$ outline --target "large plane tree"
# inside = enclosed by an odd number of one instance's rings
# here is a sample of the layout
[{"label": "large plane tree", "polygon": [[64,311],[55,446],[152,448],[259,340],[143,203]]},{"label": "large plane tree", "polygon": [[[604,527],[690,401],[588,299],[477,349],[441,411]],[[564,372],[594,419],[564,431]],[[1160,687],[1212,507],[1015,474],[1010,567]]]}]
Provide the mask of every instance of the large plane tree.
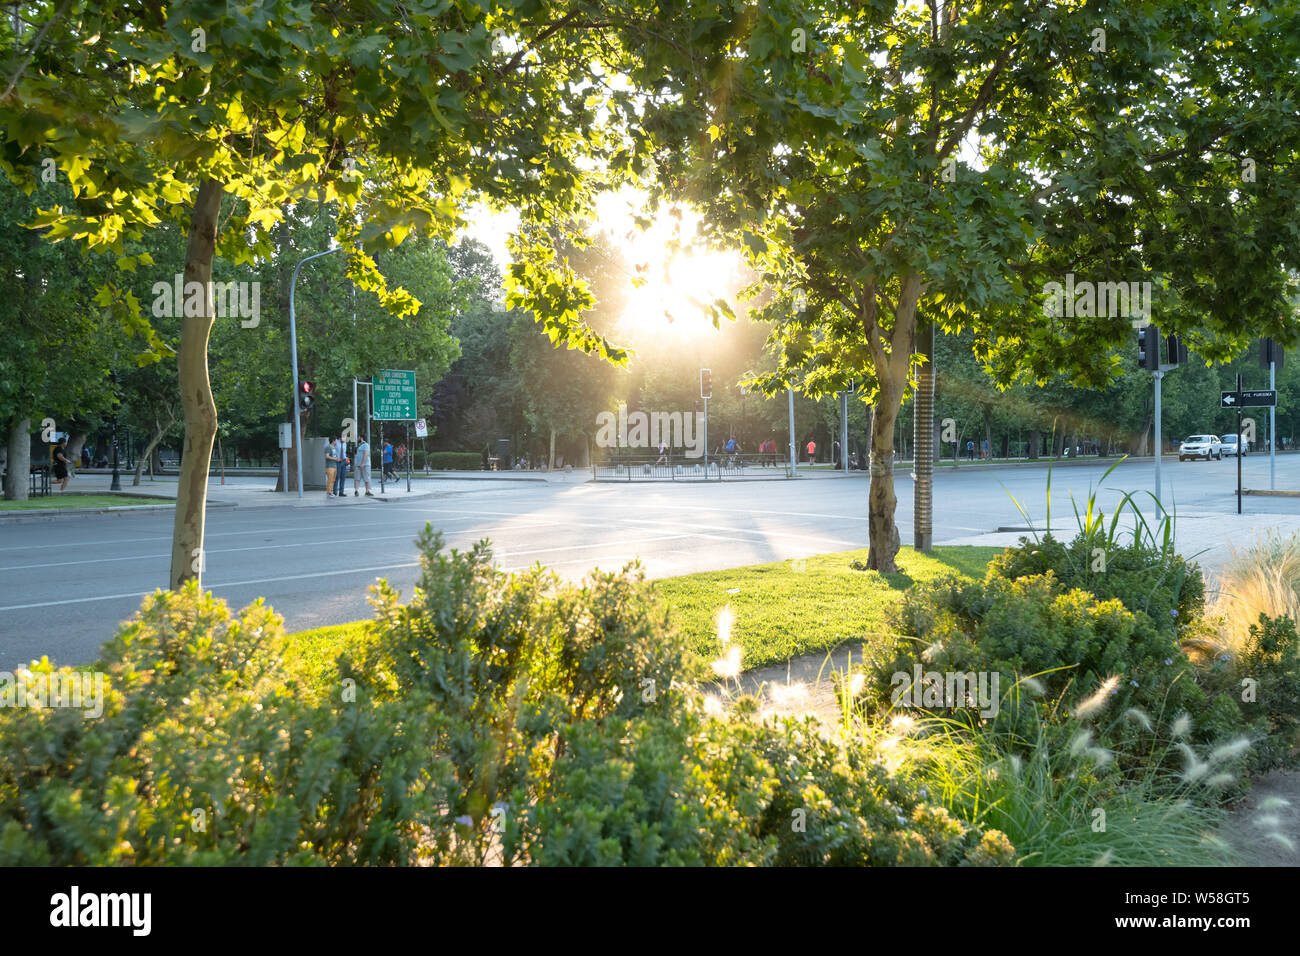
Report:
[{"label": "large plane tree", "polygon": [[[345,0],[339,3],[92,0],[77,4],[37,0],[12,7],[0,30],[0,168],[38,195],[51,174],[74,190],[74,203],[58,203],[51,193],[34,223],[48,240],[70,239],[112,254],[119,269],[135,274],[157,269],[139,239],[165,219],[177,222],[188,236],[184,272],[186,303],[176,355],[185,428],[169,583],[173,587],[201,576],[208,467],[218,421],[208,374],[207,344],[216,316],[210,284],[215,256],[234,264],[263,262],[274,252],[273,230],[292,204],[306,198],[336,207],[351,282],[375,293],[394,314],[410,314],[419,304],[401,289],[389,289],[371,255],[417,231],[449,238],[472,200],[517,208],[524,224],[513,276],[518,296],[556,336],[619,362],[625,355],[583,326],[579,317],[591,298],[541,238],[590,212],[589,196],[602,183],[640,171],[646,139],[637,135],[637,104],[629,93],[592,78],[592,64],[603,60],[607,77],[620,71],[621,50],[601,3],[480,4],[466,0]],[[171,357],[138,299],[120,283],[108,282],[97,298],[145,343],[142,360]]]},{"label": "large plane tree", "polygon": [[1295,206],[1300,180],[1296,66],[1300,59],[1300,15],[1295,4],[1229,5],[1203,0],[1182,3],[919,0],[848,3],[838,0],[727,1],[686,7],[625,30],[645,60],[637,83],[652,92],[657,169],[663,195],[687,195],[705,209],[718,241],[741,243],[773,296],[765,308],[782,361],[761,383],[772,394],[792,383],[815,396],[864,379],[874,410],[869,501],[870,568],[893,571],[900,540],[895,520],[894,425],[911,381],[926,384],[923,343],[933,328],[973,328],[976,353],[1000,382],[1042,380],[1064,370],[1081,387],[1103,384],[1117,371],[1113,346],[1131,341],[1133,316],[1080,304],[1055,317],[1043,308],[1048,282],[1152,283],[1153,322],[1188,334],[1192,347],[1207,358],[1226,359],[1254,335],[1295,338],[1286,268],[1297,265],[1300,242]]}]

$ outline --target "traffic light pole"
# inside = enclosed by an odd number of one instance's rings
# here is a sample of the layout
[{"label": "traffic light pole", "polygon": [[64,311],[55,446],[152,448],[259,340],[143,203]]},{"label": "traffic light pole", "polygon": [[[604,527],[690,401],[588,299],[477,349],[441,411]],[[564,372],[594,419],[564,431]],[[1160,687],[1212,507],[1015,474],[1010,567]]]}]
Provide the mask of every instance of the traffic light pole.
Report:
[{"label": "traffic light pole", "polygon": [[296,333],[295,295],[296,283],[301,268],[307,261],[339,251],[342,247],[337,248],[306,257],[297,264],[292,275],[289,302],[291,345],[291,358],[293,385],[293,396],[291,408],[293,412],[294,440],[297,453],[297,492],[300,499],[304,496],[303,483],[303,460],[304,454],[301,431],[301,412],[299,401],[298,355]]},{"label": "traffic light pole", "polygon": [[848,424],[847,420],[848,408],[848,392],[841,392],[841,434],[840,463],[841,469],[846,475],[849,473],[847,448],[848,442]]},{"label": "traffic light pole", "polygon": [[1161,403],[1161,392],[1163,372],[1158,370],[1153,372],[1154,386],[1154,436],[1155,440],[1154,459],[1154,475],[1156,498],[1158,502],[1162,500],[1161,467],[1162,454]]},{"label": "traffic light pole", "polygon": [[708,396],[702,396],[704,412],[703,432],[704,444],[704,462],[705,478],[707,481],[708,473],[708,460],[709,454],[708,431]]}]

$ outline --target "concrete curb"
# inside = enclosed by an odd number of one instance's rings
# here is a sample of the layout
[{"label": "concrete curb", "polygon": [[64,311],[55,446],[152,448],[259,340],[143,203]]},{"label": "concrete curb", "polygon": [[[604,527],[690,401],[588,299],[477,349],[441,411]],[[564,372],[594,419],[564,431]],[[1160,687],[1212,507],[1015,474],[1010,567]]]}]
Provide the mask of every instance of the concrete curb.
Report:
[{"label": "concrete curb", "polygon": [[[175,512],[175,502],[169,504],[129,505],[92,508],[76,508],[36,509],[13,512],[0,512],[0,525],[92,515],[99,516],[161,512]],[[206,509],[233,509],[238,506],[235,502],[208,501]]]}]

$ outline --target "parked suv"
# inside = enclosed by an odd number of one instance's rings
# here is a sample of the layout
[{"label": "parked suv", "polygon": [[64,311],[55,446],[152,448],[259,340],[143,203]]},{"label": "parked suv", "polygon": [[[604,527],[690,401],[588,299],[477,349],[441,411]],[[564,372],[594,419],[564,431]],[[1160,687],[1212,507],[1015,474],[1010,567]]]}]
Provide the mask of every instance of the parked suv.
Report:
[{"label": "parked suv", "polygon": [[1223,459],[1223,446],[1218,436],[1212,435],[1192,435],[1182,441],[1179,447],[1179,460],[1183,461],[1188,458]]}]

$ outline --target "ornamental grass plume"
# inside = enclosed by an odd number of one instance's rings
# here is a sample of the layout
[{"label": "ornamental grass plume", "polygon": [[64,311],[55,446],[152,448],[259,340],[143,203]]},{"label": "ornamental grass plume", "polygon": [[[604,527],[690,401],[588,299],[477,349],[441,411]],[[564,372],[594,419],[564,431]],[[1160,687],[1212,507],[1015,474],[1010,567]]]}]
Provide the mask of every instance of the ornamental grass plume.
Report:
[{"label": "ornamental grass plume", "polygon": [[731,637],[735,621],[735,616],[729,603],[719,611],[716,621],[717,636],[722,648],[722,655],[711,663],[712,670],[719,678],[737,680],[742,669],[742,649],[737,645],[731,645]]},{"label": "ornamental grass plume", "polygon": [[712,670],[719,677],[725,679],[737,679],[742,669],[742,649],[736,645],[731,645],[722,656],[711,663]]},{"label": "ornamental grass plume", "polygon": [[1078,719],[1088,719],[1101,711],[1107,703],[1110,696],[1117,686],[1119,681],[1118,676],[1111,676],[1104,681],[1097,691],[1077,706],[1073,715]]},{"label": "ornamental grass plume", "polygon": [[1215,748],[1208,756],[1208,762],[1212,765],[1219,762],[1237,757],[1249,749],[1251,745],[1249,738],[1241,737]]},{"label": "ornamental grass plume", "polygon": [[1138,723],[1145,731],[1150,732],[1153,730],[1153,725],[1147,714],[1138,708],[1134,707],[1126,710],[1124,717]]}]

